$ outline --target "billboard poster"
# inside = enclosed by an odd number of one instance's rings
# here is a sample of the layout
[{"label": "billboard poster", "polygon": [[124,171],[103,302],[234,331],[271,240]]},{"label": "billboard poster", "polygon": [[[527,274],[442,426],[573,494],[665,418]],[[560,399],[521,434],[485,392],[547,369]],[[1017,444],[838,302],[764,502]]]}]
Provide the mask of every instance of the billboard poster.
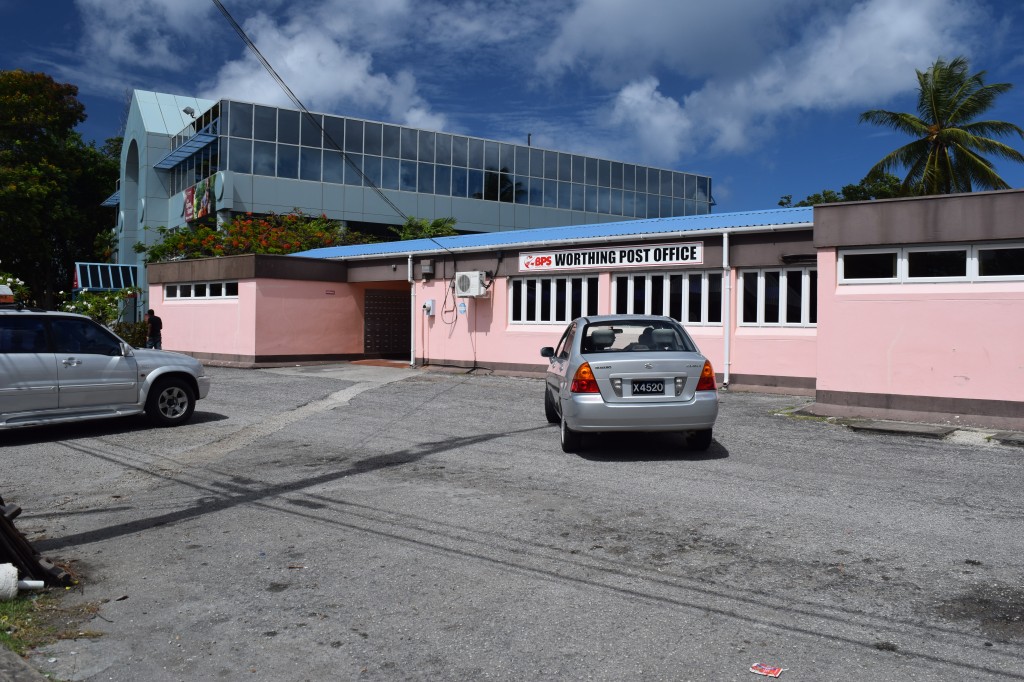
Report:
[{"label": "billboard poster", "polygon": [[213,175],[186,189],[184,193],[184,216],[187,223],[212,214],[216,211],[215,187],[216,183],[216,175]]},{"label": "billboard poster", "polygon": [[703,242],[679,242],[678,243],[602,248],[568,248],[539,252],[521,253],[519,257],[519,273],[587,269],[614,269],[634,267],[658,267],[688,265],[698,265],[703,263]]}]

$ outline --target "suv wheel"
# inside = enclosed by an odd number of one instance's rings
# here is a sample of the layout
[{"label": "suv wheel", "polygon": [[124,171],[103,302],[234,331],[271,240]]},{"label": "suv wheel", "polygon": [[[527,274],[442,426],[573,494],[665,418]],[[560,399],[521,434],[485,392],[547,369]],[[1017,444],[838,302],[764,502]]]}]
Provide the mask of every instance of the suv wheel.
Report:
[{"label": "suv wheel", "polygon": [[195,408],[196,400],[194,392],[190,385],[184,380],[175,378],[169,378],[158,381],[150,391],[147,399],[146,408],[146,415],[159,426],[175,426],[187,422],[193,413]]}]

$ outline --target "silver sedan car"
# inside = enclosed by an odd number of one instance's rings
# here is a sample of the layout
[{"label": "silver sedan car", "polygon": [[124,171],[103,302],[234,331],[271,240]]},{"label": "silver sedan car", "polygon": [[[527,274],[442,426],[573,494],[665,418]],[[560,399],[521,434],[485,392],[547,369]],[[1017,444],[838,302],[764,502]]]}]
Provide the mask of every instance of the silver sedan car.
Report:
[{"label": "silver sedan car", "polygon": [[578,318],[569,324],[556,347],[543,347],[540,354],[550,360],[545,382],[545,414],[549,422],[560,424],[562,450],[573,453],[582,447],[582,434],[615,431],[675,431],[687,433],[687,446],[695,450],[706,450],[712,442],[712,430],[718,414],[718,396],[713,368],[681,325],[670,317],[640,315],[604,315]]}]

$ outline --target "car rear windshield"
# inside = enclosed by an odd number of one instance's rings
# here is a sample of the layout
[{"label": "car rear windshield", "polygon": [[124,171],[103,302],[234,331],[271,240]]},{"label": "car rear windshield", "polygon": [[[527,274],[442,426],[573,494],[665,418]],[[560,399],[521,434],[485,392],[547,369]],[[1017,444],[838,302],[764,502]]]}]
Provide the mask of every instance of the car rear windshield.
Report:
[{"label": "car rear windshield", "polygon": [[593,323],[586,327],[581,344],[581,352],[586,353],[611,352],[692,352],[696,350],[689,337],[678,328],[664,322],[653,321]]}]

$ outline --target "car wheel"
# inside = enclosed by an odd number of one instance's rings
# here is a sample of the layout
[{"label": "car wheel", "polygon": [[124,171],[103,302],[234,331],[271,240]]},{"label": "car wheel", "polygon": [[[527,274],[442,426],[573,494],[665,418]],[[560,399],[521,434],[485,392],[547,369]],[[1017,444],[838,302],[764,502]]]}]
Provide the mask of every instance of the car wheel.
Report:
[{"label": "car wheel", "polygon": [[560,421],[560,437],[562,450],[567,453],[574,453],[581,449],[582,441],[582,437],[580,433],[572,430],[568,427],[563,415]]},{"label": "car wheel", "polygon": [[559,423],[560,418],[552,400],[550,390],[545,386],[544,406],[545,414],[548,423],[555,424]]},{"label": "car wheel", "polygon": [[195,393],[190,385],[184,380],[173,378],[168,378],[157,382],[150,391],[146,405],[146,415],[159,426],[174,426],[182,424],[188,421],[194,411],[196,403]]},{"label": "car wheel", "polygon": [[687,436],[687,445],[691,450],[700,451],[704,451],[708,450],[712,442],[712,429],[706,429],[690,432]]}]

